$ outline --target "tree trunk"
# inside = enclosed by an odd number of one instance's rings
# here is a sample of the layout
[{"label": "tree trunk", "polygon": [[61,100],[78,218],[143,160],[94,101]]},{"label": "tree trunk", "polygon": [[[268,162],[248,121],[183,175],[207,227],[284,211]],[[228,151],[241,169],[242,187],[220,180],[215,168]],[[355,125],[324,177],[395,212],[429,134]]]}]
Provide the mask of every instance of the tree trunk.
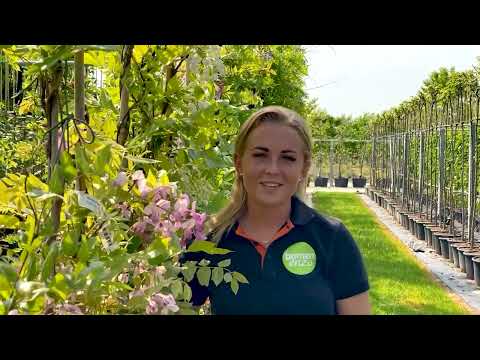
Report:
[{"label": "tree trunk", "polygon": [[360,178],[364,177],[363,176],[363,166],[365,153],[363,151],[360,157]]},{"label": "tree trunk", "polygon": [[134,45],[124,45],[122,51],[122,74],[120,80],[120,110],[119,119],[117,127],[117,143],[123,146],[126,142],[128,138],[129,132],[130,121],[130,117],[128,109],[129,94],[126,82],[127,77],[128,73],[130,67],[133,50]]},{"label": "tree trunk", "polygon": [[340,178],[342,177],[341,172],[341,156],[339,156],[338,158],[338,162],[339,178]]},{"label": "tree trunk", "polygon": [[[175,68],[173,63],[171,64],[166,65],[166,72],[165,87],[164,91],[166,92],[168,88],[168,84],[175,74]],[[163,115],[167,114],[167,112],[169,108],[169,104],[168,100],[165,99],[162,105],[161,106],[161,114]]]}]

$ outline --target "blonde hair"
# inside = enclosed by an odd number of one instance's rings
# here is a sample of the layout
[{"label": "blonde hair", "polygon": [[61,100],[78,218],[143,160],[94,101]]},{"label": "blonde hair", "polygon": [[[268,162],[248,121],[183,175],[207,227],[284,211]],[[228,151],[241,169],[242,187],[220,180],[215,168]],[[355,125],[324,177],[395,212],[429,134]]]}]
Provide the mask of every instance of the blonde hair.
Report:
[{"label": "blonde hair", "polygon": [[[303,178],[297,186],[296,195],[300,199],[304,200],[308,178],[307,174],[311,164],[312,141],[309,129],[304,120],[299,114],[292,110],[279,106],[267,106],[252,114],[241,127],[236,139],[234,153],[235,157],[241,158],[245,150],[247,139],[251,132],[263,122],[275,123],[289,126],[296,130],[305,145],[305,172]],[[208,220],[206,226],[212,237],[213,242],[218,243],[224,233],[229,230],[244,213],[247,207],[247,194],[243,184],[242,178],[236,172],[236,175],[230,199],[226,206]]]}]

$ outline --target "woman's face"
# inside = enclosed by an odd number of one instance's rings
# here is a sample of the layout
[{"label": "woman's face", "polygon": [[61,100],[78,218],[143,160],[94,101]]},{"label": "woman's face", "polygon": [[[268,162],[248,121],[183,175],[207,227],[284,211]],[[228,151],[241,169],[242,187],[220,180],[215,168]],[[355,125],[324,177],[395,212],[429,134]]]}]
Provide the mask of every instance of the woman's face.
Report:
[{"label": "woman's face", "polygon": [[265,122],[251,131],[247,140],[244,153],[240,158],[236,157],[235,162],[237,172],[243,175],[243,183],[248,195],[248,202],[270,207],[278,206],[290,201],[291,196],[295,193],[299,182],[306,172],[305,152],[305,145],[296,130],[286,125]]}]

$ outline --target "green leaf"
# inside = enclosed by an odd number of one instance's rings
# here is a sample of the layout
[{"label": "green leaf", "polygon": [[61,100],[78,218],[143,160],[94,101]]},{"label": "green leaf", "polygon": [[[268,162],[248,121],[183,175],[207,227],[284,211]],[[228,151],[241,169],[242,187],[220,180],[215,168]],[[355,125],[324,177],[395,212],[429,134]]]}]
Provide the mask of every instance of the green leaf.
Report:
[{"label": "green leaf", "polygon": [[153,188],[156,187],[157,183],[157,180],[155,176],[151,170],[148,170],[148,174],[146,179],[147,183],[147,185]]},{"label": "green leaf", "polygon": [[132,253],[136,251],[138,251],[137,250],[143,242],[141,238],[135,235],[134,235],[130,241],[127,246],[127,249],[128,253]]},{"label": "green leaf", "polygon": [[234,279],[241,283],[249,283],[248,281],[243,274],[237,272],[233,272],[232,275]]},{"label": "green leaf", "polygon": [[173,295],[176,299],[182,294],[183,294],[182,281],[177,279],[178,280],[173,281],[170,287],[171,291]]},{"label": "green leaf", "polygon": [[78,199],[78,204],[79,206],[90,210],[98,216],[100,216],[104,213],[102,204],[96,199],[82,191],[74,191],[77,193]]},{"label": "green leaf", "polygon": [[200,268],[199,268],[196,275],[200,285],[207,286],[210,280],[211,273],[211,269],[210,268],[202,267]]},{"label": "green leaf", "polygon": [[188,282],[192,281],[194,276],[197,269],[196,265],[195,267],[196,262],[188,262],[184,265],[187,266],[187,269],[182,270],[182,272],[184,276],[185,281]]},{"label": "green leaf", "polygon": [[198,265],[201,266],[208,266],[210,263],[210,261],[205,259],[202,259],[199,263]]},{"label": "green leaf", "polygon": [[85,263],[87,263],[90,257],[92,252],[95,245],[95,238],[91,238],[85,239],[87,238],[83,235],[82,234],[82,239],[79,251],[78,250],[77,256],[80,262]]},{"label": "green leaf", "polygon": [[160,161],[152,159],[142,158],[129,155],[125,155],[124,157],[129,160],[136,163],[151,164],[160,163]]},{"label": "green leaf", "polygon": [[239,285],[236,279],[234,278],[233,277],[230,284],[231,288],[231,289],[235,295],[237,294],[239,287]]},{"label": "green leaf", "polygon": [[78,248],[78,241],[80,237],[80,230],[79,226],[78,226],[73,229],[73,230],[68,232],[65,236],[62,243],[62,250],[65,255],[74,257]]},{"label": "green leaf", "polygon": [[41,277],[42,281],[46,281],[53,275],[54,271],[55,263],[58,253],[58,247],[57,243],[53,243],[50,247],[49,252],[44,262],[41,273]]},{"label": "green leaf", "polygon": [[71,182],[77,175],[77,170],[74,165],[73,161],[70,155],[67,151],[63,151],[60,157],[60,163],[62,172],[64,177],[67,182]]},{"label": "green leaf", "polygon": [[30,256],[28,259],[28,265],[26,275],[27,281],[33,281],[37,274],[37,258],[34,256]]},{"label": "green leaf", "polygon": [[62,170],[60,165],[55,165],[52,175],[49,182],[49,191],[58,194],[63,194],[64,186],[63,184],[64,180],[62,174]]},{"label": "green leaf", "polygon": [[[170,255],[168,248],[168,238],[156,236],[154,240],[148,247],[146,250],[146,252],[149,258],[149,262],[153,265],[160,265],[160,263],[165,261]],[[155,259],[153,263],[152,263],[151,259]]]},{"label": "green leaf", "polygon": [[38,236],[30,242],[22,244],[22,248],[26,251],[24,252],[32,253],[41,246],[45,239],[45,236],[41,235],[43,236]]},{"label": "green leaf", "polygon": [[119,45],[81,45],[77,47],[86,51],[90,50],[105,51],[116,51],[120,49],[122,47]]},{"label": "green leaf", "polygon": [[[24,224],[24,228],[26,236],[26,240],[28,243],[33,240],[35,240],[33,238],[35,230],[35,220],[33,216],[28,216]],[[47,230],[48,226],[47,227],[45,224],[44,229]],[[32,245],[36,244],[35,243],[35,241],[34,241]]]},{"label": "green leaf", "polygon": [[73,48],[69,45],[56,45],[54,49],[49,49],[48,53],[43,54],[41,61],[32,65],[30,70],[34,72],[41,71],[46,71],[50,68],[57,65],[59,61],[64,60],[71,57]]},{"label": "green leaf", "polygon": [[225,273],[224,277],[224,281],[227,283],[231,282],[232,281],[232,277],[231,273]]},{"label": "green leaf", "polygon": [[231,260],[230,259],[226,259],[222,261],[220,261],[217,265],[217,266],[222,267],[226,267],[230,266],[231,262]]},{"label": "green leaf", "polygon": [[0,261],[0,276],[3,276],[8,282],[13,283],[17,280],[17,273],[14,267],[9,264]]},{"label": "green leaf", "polygon": [[90,163],[88,159],[88,157],[85,150],[80,144],[76,144],[75,149],[75,158],[77,166],[81,171],[83,173],[87,175],[92,175],[92,171],[90,168]]},{"label": "green leaf", "polygon": [[112,153],[111,150],[111,145],[106,145],[98,152],[95,164],[96,175],[103,176],[105,173],[105,168],[110,162]]},{"label": "green leaf", "polygon": [[128,264],[128,256],[121,253],[117,254],[111,258],[109,263],[108,264],[110,271],[110,275],[112,278],[120,274],[125,268]]},{"label": "green leaf", "polygon": [[135,58],[136,62],[140,64],[144,55],[148,52],[149,46],[147,45],[135,45],[133,51],[133,57]]},{"label": "green leaf", "polygon": [[48,191],[48,185],[44,183],[38,178],[35,176],[31,174],[28,175],[27,184],[27,189],[32,188],[40,189],[40,190],[44,192]]},{"label": "green leaf", "polygon": [[217,287],[222,281],[224,277],[224,269],[220,267],[217,267],[213,269],[212,274],[212,280]]},{"label": "green leaf", "polygon": [[190,287],[189,285],[185,283],[184,286],[183,292],[183,296],[184,300],[188,302],[190,301],[192,296],[192,292]]},{"label": "green leaf", "polygon": [[67,283],[63,274],[59,273],[57,273],[54,278],[52,282],[51,289],[54,293],[58,295],[62,300],[66,300],[68,296],[70,289]]},{"label": "green leaf", "polygon": [[223,192],[216,192],[214,196],[209,199],[207,207],[207,213],[215,213],[217,212],[224,207],[228,200],[227,197],[224,196]]},{"label": "green leaf", "polygon": [[109,286],[110,285],[115,288],[119,290],[125,290],[131,292],[129,291],[135,290],[132,287],[127,284],[126,284],[116,281],[112,282],[109,282]]},{"label": "green leaf", "polygon": [[19,219],[14,216],[10,215],[0,215],[0,229],[3,228],[12,229],[16,229],[19,227],[20,223]]},{"label": "green leaf", "polygon": [[204,95],[204,91],[203,88],[197,85],[198,86],[195,86],[193,94],[196,99],[196,100],[200,100]]},{"label": "green leaf", "polygon": [[42,288],[37,290],[31,300],[28,301],[27,304],[28,313],[33,315],[40,314],[43,312],[45,304],[45,295],[48,291],[50,289],[46,288]]},{"label": "green leaf", "polygon": [[219,248],[218,249],[214,243],[210,241],[200,240],[195,240],[190,246],[187,251],[190,252],[201,252],[201,251],[205,252],[209,254],[219,254],[223,255],[231,252],[231,250],[230,250]]},{"label": "green leaf", "polygon": [[31,189],[33,190],[29,192],[26,194],[37,201],[44,201],[53,197],[58,197],[56,198],[64,199],[64,197],[56,193],[50,192],[44,192],[43,190],[37,189]]}]

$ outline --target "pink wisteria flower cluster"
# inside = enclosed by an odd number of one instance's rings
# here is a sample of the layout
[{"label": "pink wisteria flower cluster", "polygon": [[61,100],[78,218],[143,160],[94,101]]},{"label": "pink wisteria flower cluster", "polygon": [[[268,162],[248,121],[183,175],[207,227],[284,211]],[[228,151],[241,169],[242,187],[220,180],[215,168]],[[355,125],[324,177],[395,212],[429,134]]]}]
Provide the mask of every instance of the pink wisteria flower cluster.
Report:
[{"label": "pink wisteria flower cluster", "polygon": [[[131,229],[134,233],[144,240],[149,241],[155,233],[161,234],[163,236],[170,237],[174,234],[180,238],[180,246],[185,249],[187,243],[193,238],[197,240],[205,240],[204,224],[207,217],[206,213],[200,213],[196,211],[196,202],[191,200],[187,194],[181,194],[177,195],[176,189],[174,185],[164,185],[153,187],[148,186],[147,181],[142,170],[137,170],[130,177],[124,172],[120,172],[117,177],[113,182],[113,185],[121,187],[127,183],[130,178],[139,191],[141,198],[146,204],[141,215],[136,220]],[[132,212],[128,203],[125,202],[117,205],[120,210],[123,217],[130,219]]]}]

